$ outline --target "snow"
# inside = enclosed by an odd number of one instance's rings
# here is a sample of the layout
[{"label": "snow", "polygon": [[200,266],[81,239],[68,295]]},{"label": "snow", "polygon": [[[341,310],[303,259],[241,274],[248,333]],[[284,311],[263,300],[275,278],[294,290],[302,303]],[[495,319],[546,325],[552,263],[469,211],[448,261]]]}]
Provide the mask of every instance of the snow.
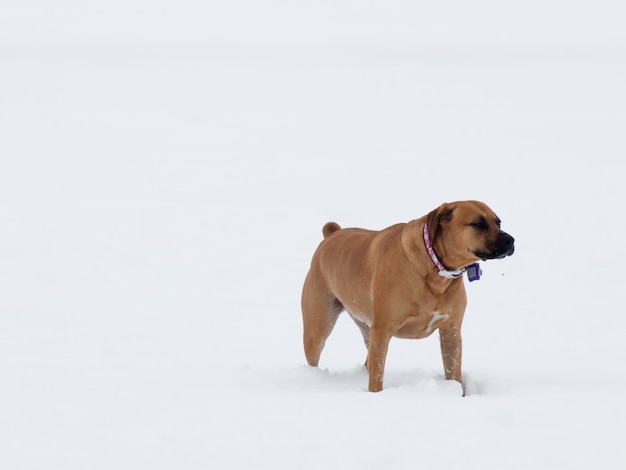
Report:
[{"label": "snow", "polygon": [[[480,469],[622,468],[625,464],[626,382],[624,235],[626,92],[626,8],[619,2],[530,1],[518,6],[493,1],[432,3],[411,1],[221,2],[132,0],[95,2],[33,0],[2,5],[0,30],[0,467],[9,469],[202,468],[404,469],[422,467]],[[383,393],[368,394],[362,337],[348,317],[341,317],[316,369],[306,367],[301,342],[300,289],[325,222],[376,229],[424,215],[440,203],[461,199],[482,199],[499,214],[504,229],[516,238],[516,253],[510,258],[482,263],[483,278],[467,286],[469,300],[463,330],[466,398],[456,383],[445,382],[436,338],[391,341]]]}]

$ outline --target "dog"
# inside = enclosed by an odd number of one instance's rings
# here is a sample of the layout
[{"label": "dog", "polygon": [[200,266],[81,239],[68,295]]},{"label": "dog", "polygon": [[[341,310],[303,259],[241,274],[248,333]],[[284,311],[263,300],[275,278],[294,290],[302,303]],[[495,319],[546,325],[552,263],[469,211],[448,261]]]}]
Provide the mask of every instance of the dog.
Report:
[{"label": "dog", "polygon": [[317,368],[322,350],[341,312],[346,310],[361,331],[367,350],[366,365],[369,377],[368,391],[377,392],[383,390],[383,376],[389,341],[392,337],[418,339],[427,337],[438,329],[445,379],[458,381],[464,390],[461,371],[462,355],[461,326],[467,301],[462,277],[468,268],[481,260],[501,259],[514,253],[514,238],[500,229],[501,221],[487,205],[478,201],[460,201],[443,204],[423,217],[378,231],[355,228],[341,228],[336,222],[329,222],[323,226],[323,240],[315,252],[303,286],[301,303],[303,319],[303,335],[305,356],[309,365]]}]

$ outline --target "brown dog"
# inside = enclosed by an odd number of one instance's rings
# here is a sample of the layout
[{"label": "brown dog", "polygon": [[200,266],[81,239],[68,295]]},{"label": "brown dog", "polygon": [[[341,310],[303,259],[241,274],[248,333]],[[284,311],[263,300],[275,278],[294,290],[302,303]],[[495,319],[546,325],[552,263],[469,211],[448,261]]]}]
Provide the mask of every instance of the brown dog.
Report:
[{"label": "brown dog", "polygon": [[385,361],[391,337],[421,339],[439,329],[445,377],[462,383],[461,364],[462,353],[461,326],[466,304],[466,295],[462,275],[467,267],[480,260],[497,259],[513,254],[515,239],[500,229],[500,220],[488,206],[478,201],[463,201],[452,203],[445,203],[422,218],[376,231],[355,228],[343,229],[332,221],[323,226],[324,238],[315,253],[303,287],[302,306],[304,329],[304,346],[307,362],[312,366],[318,366],[320,355],[340,313],[345,309],[361,330],[368,352],[366,364],[369,374],[369,391],[376,392],[382,390]]}]

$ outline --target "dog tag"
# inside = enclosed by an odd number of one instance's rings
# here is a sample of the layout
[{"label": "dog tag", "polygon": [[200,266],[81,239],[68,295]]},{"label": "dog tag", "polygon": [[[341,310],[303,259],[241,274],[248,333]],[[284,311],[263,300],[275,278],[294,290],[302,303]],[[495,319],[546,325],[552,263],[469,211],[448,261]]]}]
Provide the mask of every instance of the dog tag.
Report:
[{"label": "dog tag", "polygon": [[480,278],[482,274],[482,270],[480,267],[479,263],[475,263],[467,267],[467,273],[469,281],[472,282],[478,280],[480,280]]}]

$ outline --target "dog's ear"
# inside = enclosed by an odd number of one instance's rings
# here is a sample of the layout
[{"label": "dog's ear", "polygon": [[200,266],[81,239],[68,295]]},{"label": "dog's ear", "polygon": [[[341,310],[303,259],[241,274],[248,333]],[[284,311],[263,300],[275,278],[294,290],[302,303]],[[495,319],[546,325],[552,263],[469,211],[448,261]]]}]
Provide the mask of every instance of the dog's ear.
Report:
[{"label": "dog's ear", "polygon": [[454,206],[448,203],[444,203],[436,209],[432,211],[427,215],[426,219],[426,223],[428,227],[431,243],[434,243],[438,236],[440,235],[441,231],[442,222],[449,221],[452,217]]}]

